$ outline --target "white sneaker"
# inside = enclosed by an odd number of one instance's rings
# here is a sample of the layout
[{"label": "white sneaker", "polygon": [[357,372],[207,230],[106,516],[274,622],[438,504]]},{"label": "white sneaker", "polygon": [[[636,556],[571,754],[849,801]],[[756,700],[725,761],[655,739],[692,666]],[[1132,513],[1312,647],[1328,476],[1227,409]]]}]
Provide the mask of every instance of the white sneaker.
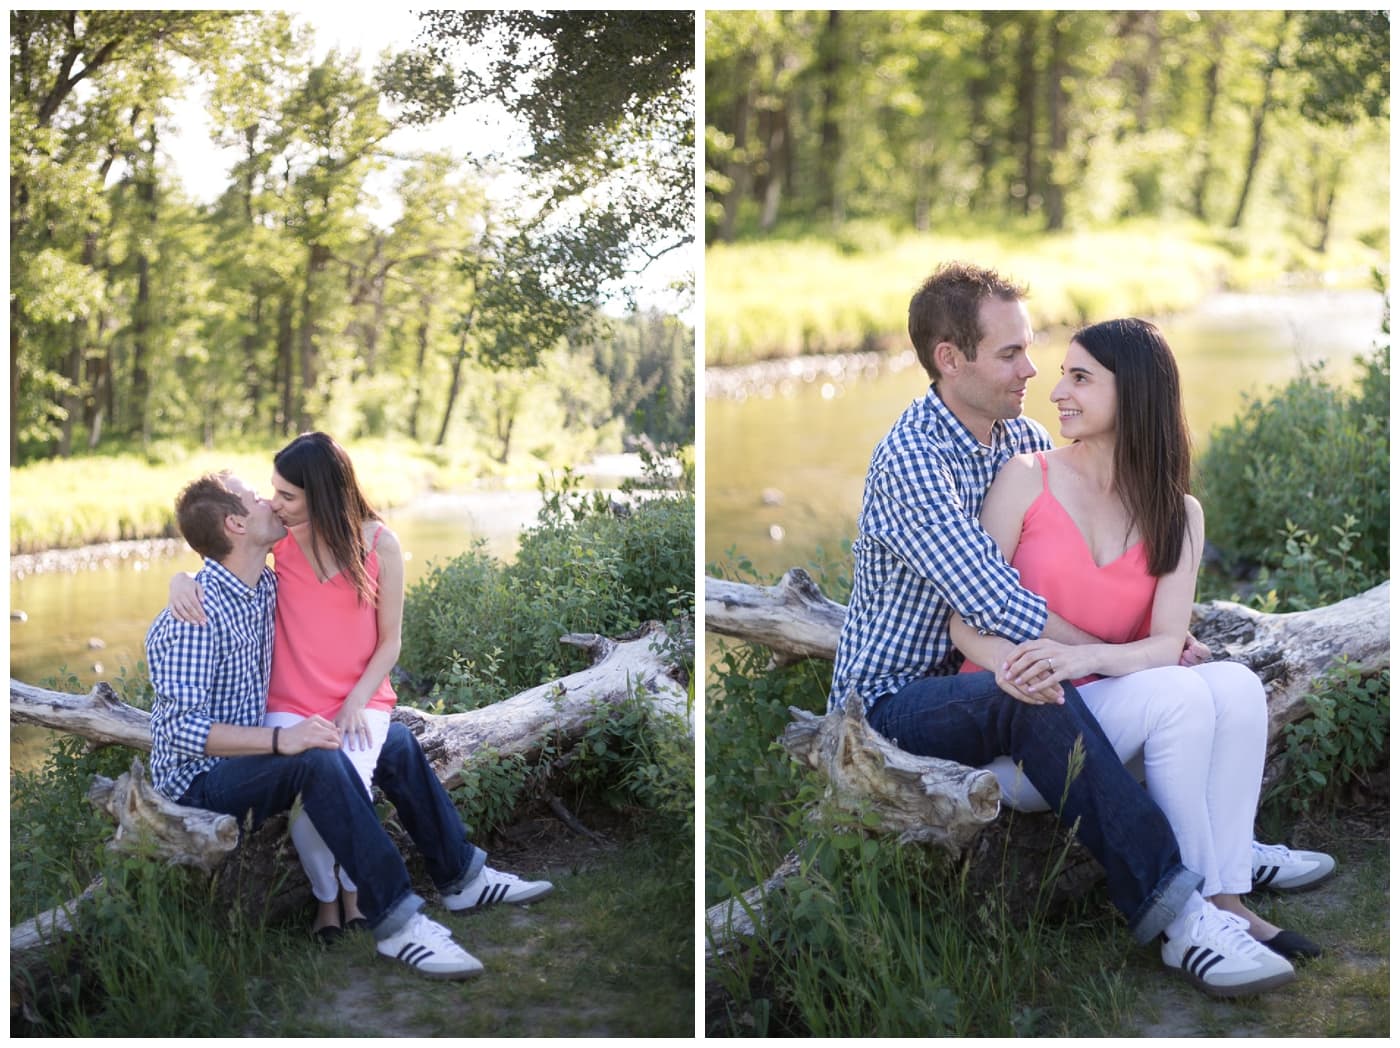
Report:
[{"label": "white sneaker", "polygon": [[553,885],[548,881],[525,881],[516,875],[496,870],[485,865],[477,876],[458,892],[444,895],[443,904],[451,912],[462,912],[500,902],[522,904],[530,902],[552,891]]},{"label": "white sneaker", "polygon": [[1295,971],[1287,960],[1249,936],[1247,920],[1206,903],[1200,911],[1187,918],[1186,928],[1182,934],[1166,940],[1161,949],[1162,960],[1168,967],[1181,969],[1188,978],[1207,993],[1220,997],[1257,993],[1286,984],[1295,978]]},{"label": "white sneaker", "polygon": [[395,935],[377,942],[376,949],[380,955],[399,961],[426,977],[447,980],[463,980],[478,975],[483,969],[481,962],[461,948],[452,938],[448,929],[432,921],[421,913],[416,913]]},{"label": "white sneaker", "polygon": [[1292,850],[1282,845],[1267,845],[1253,842],[1252,891],[1266,889],[1284,892],[1300,891],[1319,885],[1335,872],[1336,864],[1334,859],[1325,853]]}]

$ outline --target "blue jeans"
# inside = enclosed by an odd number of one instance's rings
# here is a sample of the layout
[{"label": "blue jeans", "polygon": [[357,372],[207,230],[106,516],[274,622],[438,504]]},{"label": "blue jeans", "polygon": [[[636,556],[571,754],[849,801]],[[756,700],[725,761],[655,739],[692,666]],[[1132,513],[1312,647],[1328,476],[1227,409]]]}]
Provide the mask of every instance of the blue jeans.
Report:
[{"label": "blue jeans", "polygon": [[486,853],[469,842],[469,831],[412,733],[403,724],[391,723],[372,780],[396,808],[400,822],[423,857],[430,877],[443,895],[458,891],[477,875],[486,863]]},{"label": "blue jeans", "polygon": [[[378,940],[392,937],[425,903],[412,889],[409,874],[399,852],[379,822],[378,815],[353,765],[341,750],[314,749],[292,756],[257,755],[225,758],[195,779],[177,803],[236,816],[240,821],[250,814],[255,827],[273,815],[290,809],[297,796],[328,847],[359,888],[359,904]],[[485,863],[485,856],[467,843],[465,829],[412,734],[400,725],[391,725],[374,778],[397,808],[402,822],[425,856],[433,880],[450,890],[466,883]]]},{"label": "blue jeans", "polygon": [[[1029,705],[1002,692],[990,671],[923,678],[876,702],[867,715],[870,726],[907,752],[950,760],[977,768],[1006,753],[1022,767],[1026,778],[1057,811],[1066,825],[1078,822],[1077,837],[1105,868],[1110,899],[1126,918],[1135,940],[1148,943],[1168,926],[1203,879],[1182,866],[1177,843],[1165,816],[1124,766],[1076,690],[1066,682],[1063,705]],[[1070,752],[1081,737],[1084,756],[1083,769],[1066,784]]]}]

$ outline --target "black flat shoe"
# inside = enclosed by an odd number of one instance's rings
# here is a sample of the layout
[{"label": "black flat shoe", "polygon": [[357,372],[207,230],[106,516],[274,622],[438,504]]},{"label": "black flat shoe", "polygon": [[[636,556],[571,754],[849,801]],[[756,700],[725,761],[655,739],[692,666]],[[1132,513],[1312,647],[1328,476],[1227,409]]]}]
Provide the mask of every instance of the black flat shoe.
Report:
[{"label": "black flat shoe", "polygon": [[1322,957],[1323,951],[1319,946],[1300,934],[1289,930],[1281,930],[1273,938],[1261,942],[1267,948],[1291,961],[1297,961]]},{"label": "black flat shoe", "polygon": [[329,946],[341,938],[344,933],[344,929],[337,925],[327,925],[314,930],[311,935],[321,946]]}]

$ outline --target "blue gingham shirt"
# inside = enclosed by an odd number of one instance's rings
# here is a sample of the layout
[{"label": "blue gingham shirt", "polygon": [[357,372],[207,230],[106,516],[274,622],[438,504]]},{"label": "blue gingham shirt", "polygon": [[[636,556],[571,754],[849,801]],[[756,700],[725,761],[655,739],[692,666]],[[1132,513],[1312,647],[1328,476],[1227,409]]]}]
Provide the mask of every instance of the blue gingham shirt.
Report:
[{"label": "blue gingham shirt", "polygon": [[1018,574],[977,520],[986,492],[999,469],[1014,455],[1051,448],[1048,432],[1031,419],[1000,420],[994,425],[991,447],[984,446],[953,416],[932,385],[926,395],[912,403],[876,448],[867,474],[854,553],[853,592],[837,648],[829,708],[840,708],[850,696],[862,701],[866,709],[921,677],[956,673],[962,661],[949,636],[948,623],[955,608],[973,628],[1018,642],[1040,636],[1048,618],[1044,599],[1021,587]]},{"label": "blue gingham shirt", "polygon": [[223,758],[207,756],[205,746],[212,723],[261,726],[265,712],[272,651],[277,581],[272,569],[264,568],[254,589],[216,561],[206,559],[195,580],[203,587],[207,626],[192,625],[176,619],[167,607],[155,618],[144,643],[151,680],[156,694],[151,721],[151,781],[165,796],[178,801],[198,775],[207,771]]}]

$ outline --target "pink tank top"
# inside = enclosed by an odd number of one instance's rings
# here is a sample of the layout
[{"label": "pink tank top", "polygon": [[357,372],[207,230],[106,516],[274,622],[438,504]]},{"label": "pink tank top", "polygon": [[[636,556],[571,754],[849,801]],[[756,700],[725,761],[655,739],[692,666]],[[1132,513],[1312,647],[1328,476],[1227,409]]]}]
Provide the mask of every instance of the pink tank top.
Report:
[{"label": "pink tank top", "polygon": [[[295,538],[289,533],[273,547],[274,566],[278,579],[274,647],[267,704],[267,711],[333,717],[361,676],[379,641],[377,610],[373,603],[361,604],[349,575],[342,570],[323,584]],[[368,709],[389,710],[396,704],[396,695],[386,675],[367,705]],[[383,526],[377,530],[364,566],[376,587],[380,568],[376,547]]]},{"label": "pink tank top", "polygon": [[[1139,541],[1110,563],[1100,567],[1072,517],[1051,492],[1048,485],[1048,465],[1044,453],[1036,453],[1042,469],[1042,491],[1026,511],[1019,540],[1010,564],[1020,572],[1022,586],[1046,599],[1049,609],[1070,623],[1110,644],[1128,643],[1148,636],[1157,578],[1148,573],[1145,545]],[[962,672],[976,671],[981,668],[965,661]],[[1072,682],[1079,685],[1098,677],[1086,677]]]}]

